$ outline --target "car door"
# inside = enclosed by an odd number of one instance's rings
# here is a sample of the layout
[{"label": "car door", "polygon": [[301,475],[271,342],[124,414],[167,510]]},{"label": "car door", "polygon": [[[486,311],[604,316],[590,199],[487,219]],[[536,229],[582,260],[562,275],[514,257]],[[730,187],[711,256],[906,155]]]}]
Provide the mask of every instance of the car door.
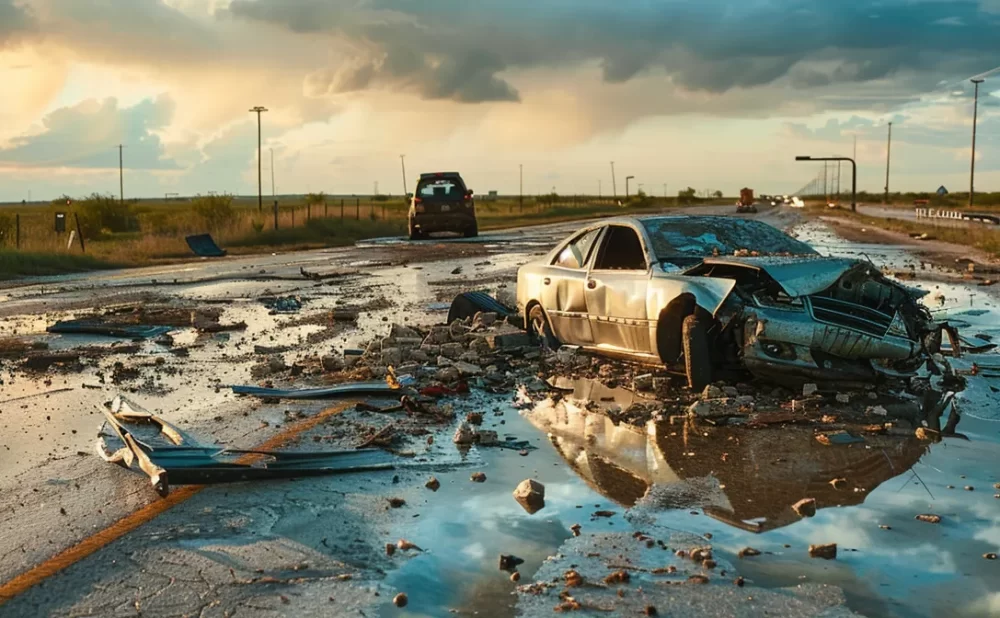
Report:
[{"label": "car door", "polygon": [[594,342],[585,294],[585,286],[587,278],[586,264],[598,243],[603,228],[598,228],[585,231],[569,241],[556,255],[543,280],[542,303],[546,310],[555,335],[563,343],[578,345],[590,345]]},{"label": "car door", "polygon": [[649,266],[644,248],[639,235],[633,228],[623,225],[610,225],[607,229],[594,256],[586,281],[585,298],[595,345],[641,354],[654,354],[648,325],[647,306],[647,293],[650,276]]}]

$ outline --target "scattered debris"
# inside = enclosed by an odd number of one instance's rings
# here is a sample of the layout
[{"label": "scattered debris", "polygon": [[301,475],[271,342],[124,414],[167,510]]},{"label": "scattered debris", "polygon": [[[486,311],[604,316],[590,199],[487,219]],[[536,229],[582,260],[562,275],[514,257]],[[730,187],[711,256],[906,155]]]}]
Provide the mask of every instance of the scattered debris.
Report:
[{"label": "scattered debris", "polygon": [[751,547],[745,547],[738,552],[738,558],[753,557],[761,555],[760,551]]},{"label": "scattered debris", "polygon": [[399,593],[393,598],[393,602],[395,606],[401,608],[405,607],[408,603],[408,596],[404,593]]},{"label": "scattered debris", "polygon": [[524,563],[524,560],[513,555],[500,555],[499,560],[499,569],[505,571],[513,571],[520,565]]},{"label": "scattered debris", "polygon": [[920,514],[915,517],[916,520],[928,523],[937,524],[941,523],[942,517],[938,515],[934,514]]},{"label": "scattered debris", "polygon": [[480,483],[484,483],[487,479],[485,473],[481,472],[475,472],[471,474],[470,479],[473,482]]},{"label": "scattered debris", "polygon": [[82,334],[95,335],[136,340],[155,338],[170,332],[173,328],[166,326],[135,325],[108,323],[99,319],[77,319],[79,320],[60,321],[46,328],[47,332],[58,334]]},{"label": "scattered debris", "polygon": [[829,560],[836,559],[837,555],[837,544],[812,545],[809,546],[809,556],[813,558],[819,558]]},{"label": "scattered debris", "polygon": [[817,511],[816,500],[811,498],[807,498],[801,500],[793,505],[792,508],[800,517],[814,517]]},{"label": "scattered debris", "polygon": [[366,382],[362,383],[349,383],[327,388],[299,389],[292,389],[288,390],[249,386],[231,386],[233,393],[239,395],[245,395],[269,399],[299,400],[320,399],[331,399],[363,395],[385,395],[398,394],[399,390],[384,382]]},{"label": "scattered debris", "polygon": [[532,479],[526,479],[519,484],[512,494],[514,498],[529,514],[533,514],[545,507],[545,489],[544,485]]},{"label": "scattered debris", "polygon": [[425,484],[425,487],[435,492],[439,489],[441,485],[437,478],[432,476]]},{"label": "scattered debris", "polygon": [[195,255],[202,257],[223,257],[227,255],[227,251],[219,247],[211,235],[206,233],[204,234],[186,236],[185,240],[189,247]]}]

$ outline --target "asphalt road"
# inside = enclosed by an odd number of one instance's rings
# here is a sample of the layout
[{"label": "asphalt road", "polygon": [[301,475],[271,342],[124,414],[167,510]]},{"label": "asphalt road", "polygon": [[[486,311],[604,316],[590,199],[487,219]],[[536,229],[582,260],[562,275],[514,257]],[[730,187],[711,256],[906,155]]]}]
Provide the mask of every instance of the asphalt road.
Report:
[{"label": "asphalt road", "polygon": [[[878,491],[864,506],[834,510],[763,539],[680,509],[633,520],[619,504],[573,470],[545,436],[510,408],[510,394],[482,395],[455,405],[492,412],[487,424],[538,446],[526,459],[514,452],[482,449],[461,457],[450,444],[451,426],[440,431],[413,465],[393,473],[177,490],[167,501],[156,498],[145,477],[99,461],[91,449],[99,419],[95,408],[120,390],[193,434],[233,447],[252,447],[268,442],[308,443],[338,430],[327,425],[305,428],[300,420],[325,413],[323,403],[271,404],[234,398],[225,385],[256,382],[257,346],[289,348],[278,355],[288,365],[384,336],[390,323],[431,324],[443,320],[442,309],[456,292],[474,287],[507,296],[518,264],[546,251],[578,226],[568,223],[485,234],[475,241],[377,239],[352,248],[248,257],[31,281],[0,289],[0,334],[47,341],[53,349],[112,345],[103,338],[46,335],[43,328],[52,321],[119,304],[165,303],[222,307],[224,322],[246,321],[247,331],[206,336],[178,332],[174,344],[190,346],[190,356],[174,357],[155,342],[143,342],[138,352],[109,356],[75,371],[35,378],[5,367],[0,370],[0,597],[0,615],[204,616],[449,615],[509,616],[537,611],[511,594],[516,586],[496,570],[496,555],[511,552],[527,560],[522,568],[526,581],[571,539],[570,525],[577,522],[628,538],[636,528],[710,533],[737,572],[760,584],[758,605],[747,605],[708,586],[691,615],[784,615],[801,612],[849,615],[852,609],[872,615],[931,615],[946,607],[962,609],[956,615],[990,615],[1000,574],[978,556],[1000,546],[1000,523],[989,485],[997,481],[997,426],[989,421],[989,387],[969,410],[980,415],[962,422],[971,444],[948,442],[932,449],[920,474],[938,496],[929,501],[916,481]],[[530,475],[548,486],[546,510],[530,518],[509,498],[512,486]],[[805,544],[838,538],[861,551],[828,568],[802,558]],[[975,289],[961,284],[940,287],[950,307],[989,307],[988,313],[962,318],[985,330],[995,314]],[[327,332],[308,318],[345,305],[368,305],[356,328]],[[832,253],[856,255],[863,250],[811,225],[797,229],[800,236]],[[298,295],[306,301],[301,316],[273,316],[256,300],[264,295]],[[935,509],[950,517],[940,532],[911,524],[913,509]],[[924,577],[889,555],[907,548],[932,565],[937,577]],[[877,533],[846,533],[859,522],[891,521],[902,536],[875,538]],[[736,551],[750,543],[776,552],[773,560],[753,564],[734,559]],[[913,258],[890,247],[864,247],[876,260],[900,266]],[[403,536],[429,551],[388,557],[383,545]],[[775,208],[757,216],[783,228],[799,223],[796,211]],[[770,592],[796,585],[802,572],[820,588],[801,598]],[[934,585],[938,590],[918,608],[912,597],[913,585]],[[301,278],[301,270],[344,273],[342,278],[318,282]],[[582,507],[616,511],[605,521],[587,523]],[[138,370],[139,377],[114,382],[115,362]],[[408,592],[412,604],[400,611],[389,602],[396,591]],[[428,494],[422,483],[433,472],[444,484],[439,493]],[[944,484],[976,483],[978,492],[946,492]],[[407,509],[386,509],[387,495],[405,498]],[[488,483],[469,484],[471,470],[486,470]],[[731,213],[729,206],[702,208],[693,212]]]}]

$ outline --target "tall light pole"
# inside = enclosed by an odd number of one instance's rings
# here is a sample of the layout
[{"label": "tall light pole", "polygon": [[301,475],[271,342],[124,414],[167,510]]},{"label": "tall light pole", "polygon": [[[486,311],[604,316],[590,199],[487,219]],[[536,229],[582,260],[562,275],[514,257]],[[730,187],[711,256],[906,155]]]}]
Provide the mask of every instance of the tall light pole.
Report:
[{"label": "tall light pole", "polygon": [[852,211],[856,211],[856,201],[857,169],[855,160],[847,157],[822,157],[800,156],[796,156],[795,161],[849,161],[852,165]]},{"label": "tall light pole", "polygon": [[885,191],[884,200],[885,204],[889,205],[889,184],[890,172],[891,150],[892,122],[888,122],[887,158],[886,165],[886,172]]},{"label": "tall light pole", "polygon": [[601,198],[602,196],[602,183],[601,179],[598,179],[598,197]]},{"label": "tall light pole", "polygon": [[519,208],[523,213],[523,164],[519,164]]},{"label": "tall light pole", "polygon": [[262,212],[262,183],[261,160],[261,113],[268,111],[264,106],[256,106],[248,110],[252,113],[257,113],[258,129],[258,200],[259,212]]},{"label": "tall light pole", "polygon": [[399,155],[401,163],[402,173],[403,186],[404,192],[403,190],[404,199],[408,192],[408,189],[406,177],[405,164],[405,154]]},{"label": "tall light pole", "polygon": [[978,106],[978,94],[979,84],[985,80],[981,78],[974,78],[970,81],[975,85],[974,112],[972,138],[972,147],[970,173],[970,190],[969,203],[970,209],[974,204],[974,178],[975,168],[976,146],[976,134]]},{"label": "tall light pole", "polygon": [[614,166],[614,161],[610,161],[613,190],[613,197],[616,198],[617,196],[616,186],[616,182]]},{"label": "tall light pole", "polygon": [[120,143],[117,147],[119,151],[119,159],[120,181],[120,202],[124,204],[123,177],[123,150],[124,146]]},{"label": "tall light pole", "polygon": [[270,156],[271,186],[272,184],[272,199],[274,199],[276,195],[275,186],[275,173],[274,169],[273,148],[269,148]]},{"label": "tall light pole", "polygon": [[626,192],[625,197],[628,198],[629,194],[629,181],[635,178],[634,176],[627,176],[626,179]]}]

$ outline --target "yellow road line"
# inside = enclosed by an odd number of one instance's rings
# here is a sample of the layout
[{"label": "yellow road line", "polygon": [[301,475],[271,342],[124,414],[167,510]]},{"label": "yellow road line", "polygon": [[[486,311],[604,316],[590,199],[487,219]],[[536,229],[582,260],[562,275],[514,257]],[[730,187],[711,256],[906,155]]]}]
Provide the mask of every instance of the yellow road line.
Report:
[{"label": "yellow road line", "polygon": [[[62,551],[25,572],[0,585],[0,606],[48,578],[85,558],[158,516],[173,507],[186,501],[200,492],[205,486],[186,486],[170,492],[167,497],[151,503],[123,517],[103,529]],[[288,428],[283,432],[256,446],[255,450],[273,450],[306,431],[315,427],[327,418],[343,411],[355,403],[351,401],[329,408]],[[256,455],[247,455],[237,460],[241,463],[254,459]]]}]

